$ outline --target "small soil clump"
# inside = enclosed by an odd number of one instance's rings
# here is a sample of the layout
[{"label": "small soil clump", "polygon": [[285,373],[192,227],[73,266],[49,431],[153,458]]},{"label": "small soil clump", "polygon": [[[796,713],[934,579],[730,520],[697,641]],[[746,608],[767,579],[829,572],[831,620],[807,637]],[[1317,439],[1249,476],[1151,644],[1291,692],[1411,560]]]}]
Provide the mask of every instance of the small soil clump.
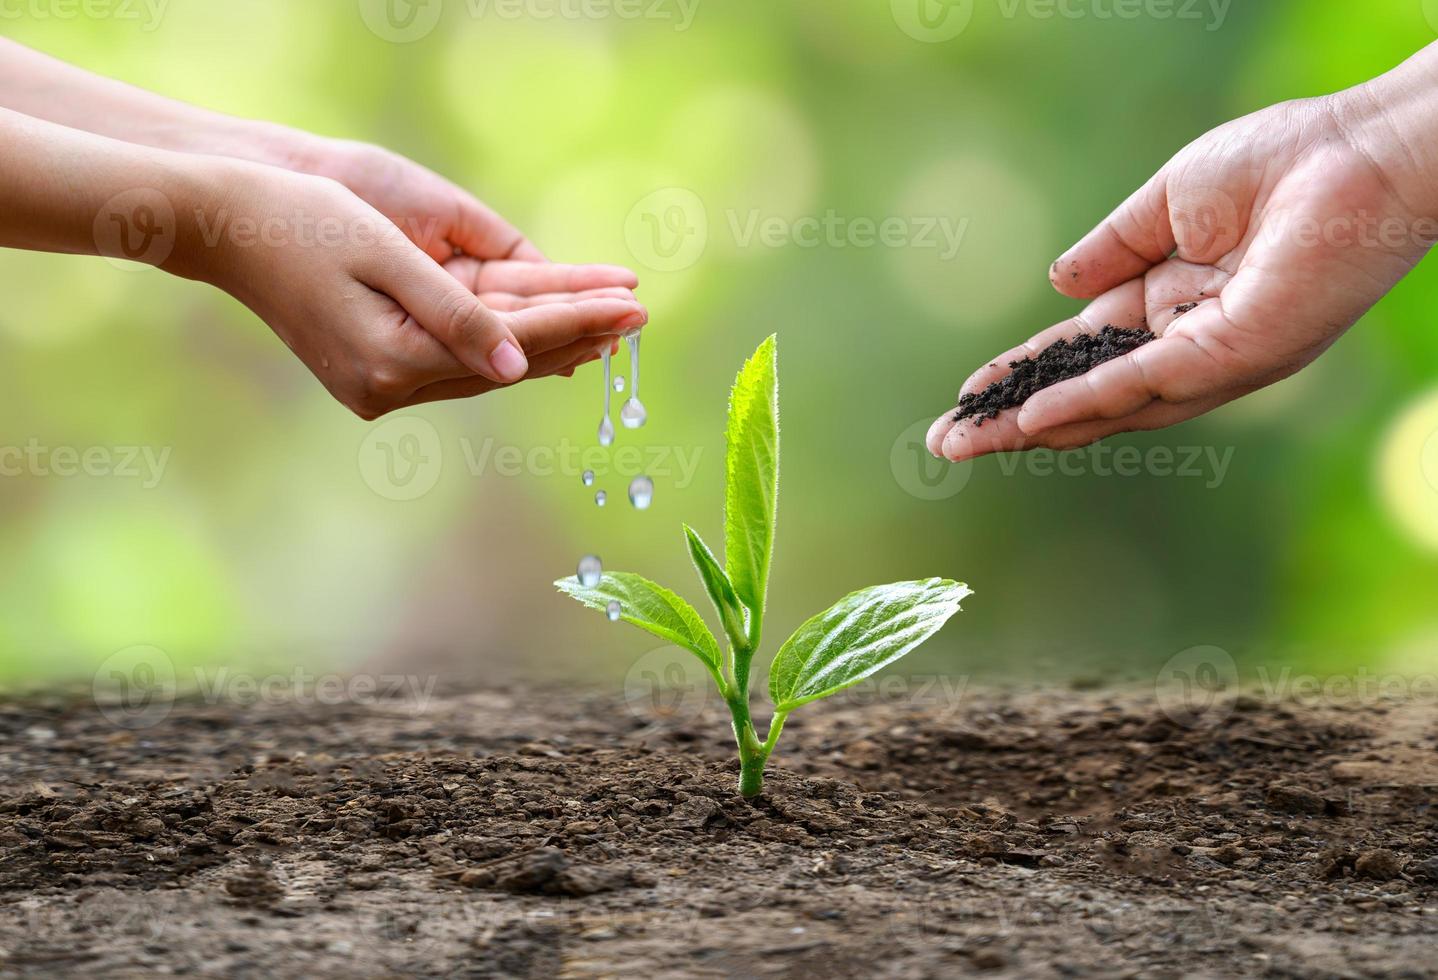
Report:
[{"label": "small soil clump", "polygon": [[1004,410],[1021,406],[1037,392],[1066,380],[1081,376],[1101,364],[1129,353],[1155,339],[1148,329],[1122,329],[1109,324],[1095,334],[1081,334],[1069,340],[1059,340],[1035,356],[1011,362],[1012,373],[979,392],[963,394],[953,421],[959,422],[972,419],[977,426],[995,418]]}]

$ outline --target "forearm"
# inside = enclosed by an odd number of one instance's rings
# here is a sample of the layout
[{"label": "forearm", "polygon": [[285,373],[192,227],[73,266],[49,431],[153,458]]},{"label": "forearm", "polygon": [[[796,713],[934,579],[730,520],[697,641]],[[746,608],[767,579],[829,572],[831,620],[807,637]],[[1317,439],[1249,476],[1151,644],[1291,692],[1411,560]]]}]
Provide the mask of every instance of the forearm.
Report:
[{"label": "forearm", "polygon": [[1351,138],[1382,173],[1385,180],[1418,217],[1438,219],[1438,42],[1425,48],[1394,69],[1370,81],[1333,95],[1333,104]]},{"label": "forearm", "polygon": [[187,278],[210,279],[205,234],[235,183],[236,171],[249,165],[223,159],[170,152],[93,135],[0,108],[0,247],[115,257],[145,262]]},{"label": "forearm", "polygon": [[181,152],[214,154],[290,168],[296,156],[302,153],[306,135],[278,125],[241,119],[206,110],[120,82],[93,74],[0,37],[0,107],[79,130],[145,146]]}]

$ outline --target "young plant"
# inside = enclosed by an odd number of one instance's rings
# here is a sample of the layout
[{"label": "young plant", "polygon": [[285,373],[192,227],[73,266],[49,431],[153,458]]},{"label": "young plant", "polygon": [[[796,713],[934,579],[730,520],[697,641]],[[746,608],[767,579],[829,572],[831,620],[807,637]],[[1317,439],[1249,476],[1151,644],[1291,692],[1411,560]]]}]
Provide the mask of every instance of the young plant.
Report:
[{"label": "young plant", "polygon": [[555,582],[558,590],[603,613],[617,600],[625,621],[695,653],[712,677],[731,712],[740,763],[739,792],[749,798],[762,792],[764,765],[774,749],[788,715],[798,707],[848,688],[902,657],[938,631],[971,592],[963,583],[936,578],[872,587],[852,593],[799,627],[781,646],[769,669],[769,693],[774,706],[766,738],[760,739],[750,715],[750,670],[761,640],[777,506],[779,444],[776,336],[769,336],[740,371],[730,396],[727,430],[725,513],[725,560],[722,566],[695,530],[683,526],[691,559],[715,608],[729,647],[725,653],[697,611],[680,596],[632,572],[606,573],[592,589],[572,577]]}]

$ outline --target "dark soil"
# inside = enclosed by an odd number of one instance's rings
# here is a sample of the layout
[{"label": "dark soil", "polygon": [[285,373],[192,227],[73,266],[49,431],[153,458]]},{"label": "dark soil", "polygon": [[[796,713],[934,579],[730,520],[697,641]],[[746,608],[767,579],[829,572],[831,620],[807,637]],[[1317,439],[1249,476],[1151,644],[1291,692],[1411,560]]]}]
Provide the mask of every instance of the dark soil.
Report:
[{"label": "dark soil", "polygon": [[1079,377],[1101,364],[1129,353],[1154,339],[1154,335],[1146,329],[1122,329],[1108,324],[1096,333],[1085,333],[1068,340],[1059,340],[1035,356],[1010,362],[1011,373],[981,391],[961,395],[954,421],[974,420],[976,427],[995,418],[1004,410],[1019,407],[1039,391],[1075,377]]},{"label": "dark soil", "polygon": [[1432,975],[1438,911],[1438,780],[1431,704],[1306,706],[1237,698],[1180,721],[1138,693],[966,691],[938,706],[909,701],[811,706],[791,718],[762,799],[738,799],[725,719],[714,703],[682,724],[649,725],[612,697],[510,690],[435,698],[422,713],[401,705],[327,707],[178,704],[161,725],[133,732],[113,726],[85,701],[0,702],[0,973],[6,976],[479,977],[941,977],[974,972],[1011,977],[1415,977]]}]

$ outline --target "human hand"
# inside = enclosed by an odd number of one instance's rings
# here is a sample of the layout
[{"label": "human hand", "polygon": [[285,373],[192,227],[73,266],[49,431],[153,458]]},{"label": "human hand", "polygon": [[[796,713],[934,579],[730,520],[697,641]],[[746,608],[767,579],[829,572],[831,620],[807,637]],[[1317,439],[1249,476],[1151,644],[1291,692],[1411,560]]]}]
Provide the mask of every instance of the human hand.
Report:
[{"label": "human hand", "polygon": [[[436,173],[388,149],[363,142],[316,137],[296,131],[287,131],[280,154],[289,169],[336,180],[388,218],[425,252],[441,263],[459,252],[482,260],[546,261],[545,255],[513,226],[477,198]],[[623,281],[604,282],[606,286],[622,286]]]},{"label": "human hand", "polygon": [[1067,296],[1094,300],[1083,312],[994,359],[966,380],[960,394],[981,390],[1009,373],[1009,363],[1037,353],[1059,339],[1113,325],[1126,328],[1147,326],[1159,339],[1073,379],[1052,386],[984,424],[953,421],[953,410],[936,421],[926,437],[930,452],[956,462],[995,452],[1082,446],[1120,432],[1172,426],[1288,376],[1312,362],[1417,264],[1438,237],[1438,202],[1414,166],[1435,157],[1418,133],[1395,121],[1394,103],[1414,100],[1397,96],[1387,78],[1339,95],[1276,106],[1218,128],[1187,147],[1104,222],[1052,265],[1052,285]]},{"label": "human hand", "polygon": [[[437,400],[470,397],[522,380],[569,372],[647,321],[647,311],[632,298],[633,274],[611,266],[572,266],[516,261],[483,262],[465,255],[437,263],[414,245],[392,222],[333,180],[224,160],[215,164],[228,172],[214,183],[227,189],[213,228],[243,216],[267,230],[261,241],[220,234],[202,258],[185,260],[192,273],[228,291],[263,319],[339,401],[367,421],[406,406]],[[326,227],[342,234],[276,235],[294,215],[321,216]]]}]

